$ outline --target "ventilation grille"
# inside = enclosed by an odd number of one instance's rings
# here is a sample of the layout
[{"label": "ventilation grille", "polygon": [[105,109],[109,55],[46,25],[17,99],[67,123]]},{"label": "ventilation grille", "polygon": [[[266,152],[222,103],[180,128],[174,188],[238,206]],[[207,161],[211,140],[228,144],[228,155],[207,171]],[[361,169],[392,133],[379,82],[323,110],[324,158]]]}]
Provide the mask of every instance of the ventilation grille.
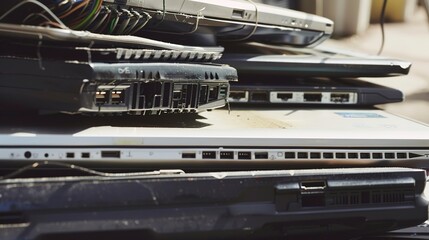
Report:
[{"label": "ventilation grille", "polygon": [[[195,149],[196,152],[202,152],[202,154],[197,154],[194,159],[205,159],[204,153],[208,151],[213,153],[216,157],[211,158],[222,160],[226,159],[233,160],[303,160],[367,160],[404,160],[422,157],[429,158],[429,150],[403,150],[399,151],[387,150],[360,150],[352,150],[330,151],[326,149],[311,150],[297,149],[290,150],[278,149],[262,150],[264,149],[229,148],[223,147],[219,150],[213,149]],[[208,88],[201,88],[200,93],[200,102],[204,102],[207,97],[209,102],[216,99],[224,99],[228,90],[226,87],[210,87]]]},{"label": "ventilation grille", "polygon": [[[114,49],[101,49],[98,51],[107,51],[116,52],[116,58],[119,60],[147,60],[180,61],[193,61],[204,62],[217,60],[221,57],[221,53],[217,52],[207,52],[187,51],[165,50],[157,50],[135,49],[116,48]],[[90,49],[93,50],[98,50],[96,49]]]},{"label": "ventilation grille", "polygon": [[336,206],[356,205],[367,204],[376,204],[395,203],[399,203],[410,202],[414,201],[414,192],[410,190],[390,190],[386,191],[359,191],[349,192],[331,193],[327,193],[327,205]]},{"label": "ventilation grille", "polygon": [[372,151],[364,152],[331,152],[325,151],[321,152],[315,151],[308,152],[300,151],[289,151],[284,153],[285,159],[352,159],[350,160],[357,159],[363,159],[361,160],[370,159],[384,159],[388,160],[393,159],[407,159],[421,157],[425,155],[408,152],[379,151],[370,152]]}]

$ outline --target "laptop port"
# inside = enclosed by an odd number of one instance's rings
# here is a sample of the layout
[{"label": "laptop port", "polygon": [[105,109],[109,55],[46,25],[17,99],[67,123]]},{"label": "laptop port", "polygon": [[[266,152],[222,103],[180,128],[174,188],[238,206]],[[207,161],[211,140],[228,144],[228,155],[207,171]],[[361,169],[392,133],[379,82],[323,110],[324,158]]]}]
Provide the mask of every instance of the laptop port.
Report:
[{"label": "laptop port", "polygon": [[24,154],[24,157],[28,159],[31,158],[32,154],[30,151],[26,151]]},{"label": "laptop port", "polygon": [[360,153],[360,159],[370,159],[371,157],[370,153]]},{"label": "laptop port", "polygon": [[301,159],[308,159],[308,153],[306,152],[298,152],[298,158]]},{"label": "laptop port", "polygon": [[85,152],[81,153],[81,158],[90,158],[90,153],[88,152]]},{"label": "laptop port", "polygon": [[123,104],[124,102],[125,96],[125,92],[123,91],[112,91],[111,94],[111,104]]},{"label": "laptop port", "polygon": [[244,10],[234,9],[233,8],[232,16],[230,17],[235,18],[244,18],[245,12]]},{"label": "laptop port", "polygon": [[285,155],[285,159],[295,159],[295,152],[286,152],[284,153]]},{"label": "laptop port", "polygon": [[358,153],[348,153],[348,158],[351,159],[358,159]]},{"label": "laptop port", "polygon": [[220,159],[234,159],[234,152],[230,151],[223,151],[225,152],[220,152]]},{"label": "laptop port", "polygon": [[196,153],[186,152],[184,153],[182,153],[182,158],[188,158],[188,159],[192,158],[196,158]]},{"label": "laptop port", "polygon": [[66,154],[66,158],[74,158],[75,156],[75,154],[71,152],[67,152]]},{"label": "laptop port", "polygon": [[238,152],[238,159],[251,159],[251,152]]},{"label": "laptop port", "polygon": [[244,91],[230,91],[229,98],[233,99],[234,100],[239,100],[246,99],[247,101],[246,96],[246,92]]},{"label": "laptop port", "polygon": [[251,94],[251,99],[252,101],[263,102],[267,102],[269,101],[269,97],[268,93],[264,92],[256,92]]},{"label": "laptop port", "polygon": [[288,100],[293,98],[293,93],[277,93],[277,98],[280,99],[284,101],[288,101]]},{"label": "laptop port", "polygon": [[320,93],[304,93],[304,101],[307,102],[321,102],[322,98],[322,94]]},{"label": "laptop port", "polygon": [[348,94],[332,93],[330,97],[330,101],[336,103],[342,103],[349,102],[350,98],[350,95]]},{"label": "laptop port", "polygon": [[110,103],[109,102],[109,92],[105,91],[97,91],[95,95],[95,99],[96,105],[101,105]]},{"label": "laptop port", "polygon": [[346,153],[342,152],[337,152],[336,154],[336,158],[339,159],[345,159],[346,157]]},{"label": "laptop port", "polygon": [[317,152],[311,152],[310,154],[310,158],[313,159],[320,159],[321,157],[321,153]]},{"label": "laptop port", "polygon": [[268,159],[268,152],[255,152],[255,159]]},{"label": "laptop port", "polygon": [[305,190],[314,189],[322,189],[326,188],[326,182],[324,181],[307,181],[305,182],[301,182],[301,188]]},{"label": "laptop port", "polygon": [[327,152],[323,153],[323,158],[328,159],[333,159],[334,157],[334,153],[330,152]]},{"label": "laptop port", "polygon": [[205,159],[216,159],[216,151],[203,151],[202,154],[202,158]]},{"label": "laptop port", "polygon": [[121,155],[120,151],[101,151],[101,157],[104,158],[120,158],[121,156]]},{"label": "laptop port", "polygon": [[383,154],[381,153],[372,153],[372,158],[375,159],[382,159],[383,158]]}]

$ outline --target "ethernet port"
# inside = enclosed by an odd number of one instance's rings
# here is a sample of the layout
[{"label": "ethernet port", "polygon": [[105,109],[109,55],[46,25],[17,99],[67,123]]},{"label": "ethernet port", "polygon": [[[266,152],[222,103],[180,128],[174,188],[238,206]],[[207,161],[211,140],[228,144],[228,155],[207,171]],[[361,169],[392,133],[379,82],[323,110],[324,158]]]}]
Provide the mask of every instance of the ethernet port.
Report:
[{"label": "ethernet port", "polygon": [[307,102],[321,102],[322,98],[322,94],[320,93],[304,93],[304,101]]}]

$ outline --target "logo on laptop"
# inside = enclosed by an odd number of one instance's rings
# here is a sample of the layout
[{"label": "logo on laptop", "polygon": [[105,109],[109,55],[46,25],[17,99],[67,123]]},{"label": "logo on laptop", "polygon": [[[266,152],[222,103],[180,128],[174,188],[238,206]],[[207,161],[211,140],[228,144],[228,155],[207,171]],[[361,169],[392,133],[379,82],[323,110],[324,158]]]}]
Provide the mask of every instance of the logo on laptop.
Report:
[{"label": "logo on laptop", "polygon": [[129,67],[124,67],[126,68],[118,68],[118,73],[121,74],[130,74],[131,72],[129,69]]},{"label": "logo on laptop", "polygon": [[334,113],[344,118],[385,118],[385,117],[381,115],[376,113],[360,112],[338,112]]}]

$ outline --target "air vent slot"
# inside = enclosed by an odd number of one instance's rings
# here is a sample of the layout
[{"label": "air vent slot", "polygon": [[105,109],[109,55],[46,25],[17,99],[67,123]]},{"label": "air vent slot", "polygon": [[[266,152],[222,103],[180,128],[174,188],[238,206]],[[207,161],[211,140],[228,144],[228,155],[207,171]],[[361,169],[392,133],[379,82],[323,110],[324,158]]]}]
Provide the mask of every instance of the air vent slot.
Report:
[{"label": "air vent slot", "polygon": [[384,191],[380,190],[368,191],[339,192],[335,193],[329,193],[327,197],[328,201],[332,205],[349,205],[370,204],[393,203],[401,203],[410,202],[414,201],[414,195],[413,191],[404,189],[402,190],[396,190]]}]

